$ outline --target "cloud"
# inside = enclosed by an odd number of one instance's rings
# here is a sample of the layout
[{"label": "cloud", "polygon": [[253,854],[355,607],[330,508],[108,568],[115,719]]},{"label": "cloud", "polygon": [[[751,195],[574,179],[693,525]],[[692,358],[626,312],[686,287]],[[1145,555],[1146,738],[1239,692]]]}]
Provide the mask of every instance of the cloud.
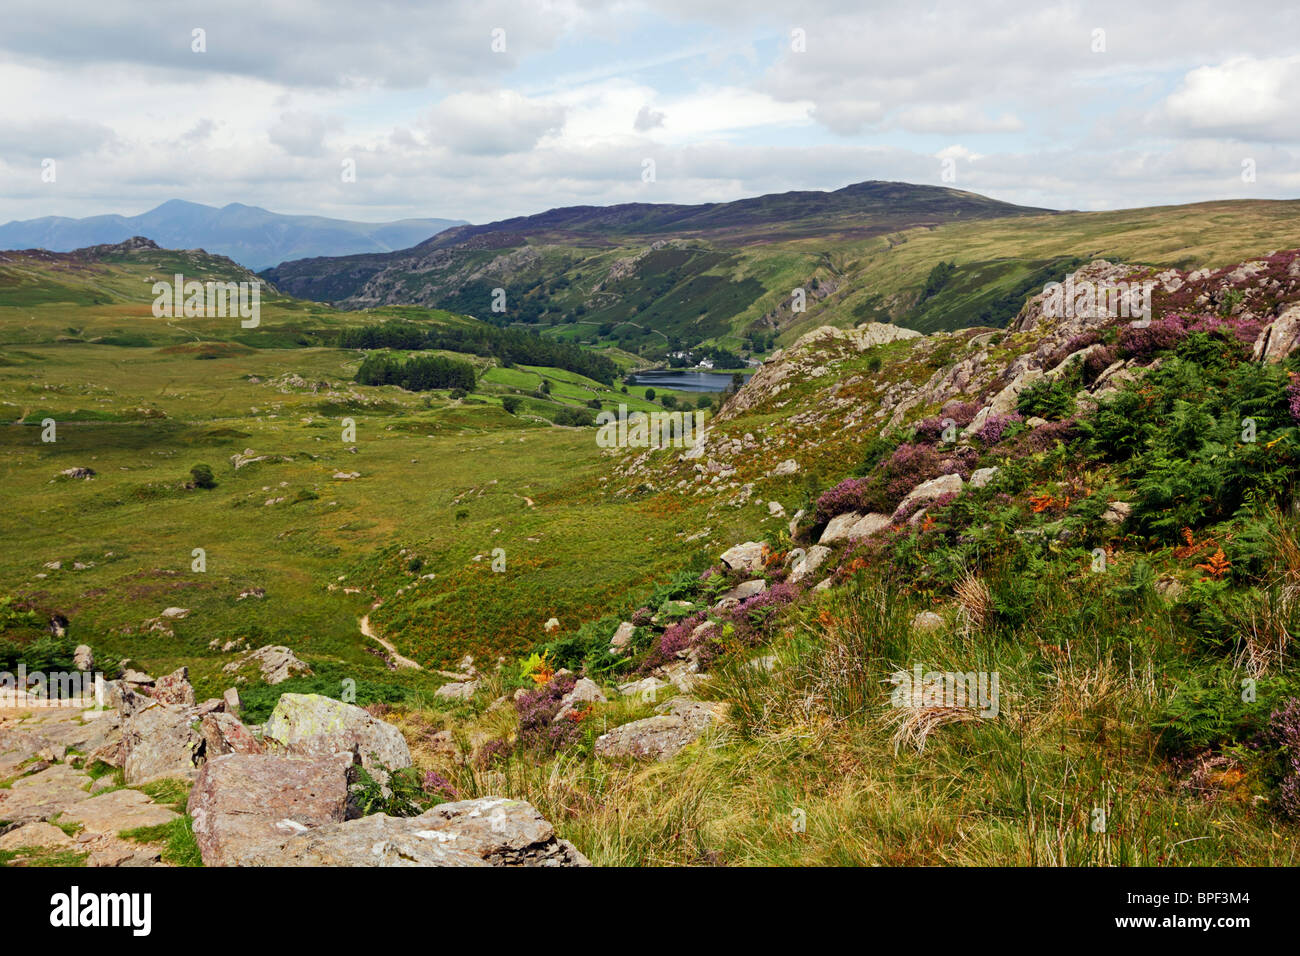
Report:
[{"label": "cloud", "polygon": [[666,117],[663,112],[653,110],[648,106],[643,105],[638,111],[634,121],[633,128],[638,132],[646,132],[652,129],[663,126]]},{"label": "cloud", "polygon": [[309,112],[291,111],[282,114],[268,132],[269,141],[292,156],[309,157],[320,156],[324,151],[324,140],[328,133],[341,127],[341,121]]},{"label": "cloud", "polygon": [[1295,142],[1300,139],[1300,110],[1297,106],[1296,92],[1300,87],[1300,55],[1270,58],[1235,57],[1216,65],[1201,66],[1187,73],[1179,85],[1159,106],[1152,117],[1154,122],[1176,135],[1202,136],[1213,135],[1252,139]]},{"label": "cloud", "polygon": [[493,93],[459,93],[446,97],[431,110],[425,121],[431,143],[475,156],[508,154],[527,150],[535,146],[544,135],[558,130],[564,124],[565,110],[561,105],[543,100],[529,99],[512,90],[503,90]]},{"label": "cloud", "polygon": [[967,104],[928,104],[923,106],[902,109],[894,119],[892,124],[909,131],[923,133],[996,133],[1015,132],[1025,129],[1024,122],[1008,112],[994,118]]}]

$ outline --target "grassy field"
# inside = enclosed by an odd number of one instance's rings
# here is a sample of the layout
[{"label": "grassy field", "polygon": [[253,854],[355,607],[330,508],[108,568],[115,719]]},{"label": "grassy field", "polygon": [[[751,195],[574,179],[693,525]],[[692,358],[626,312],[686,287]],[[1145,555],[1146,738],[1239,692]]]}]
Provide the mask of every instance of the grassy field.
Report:
[{"label": "grassy field", "polygon": [[[323,673],[371,674],[414,687],[427,682],[422,674],[387,672],[374,644],[358,634],[357,619],[367,613],[402,653],[430,666],[448,664],[468,651],[484,657],[521,652],[542,637],[542,623],[555,615],[567,629],[625,603],[710,540],[681,542],[685,512],[609,496],[600,483],[606,460],[591,428],[554,427],[548,419],[564,405],[656,410],[640,389],[611,388],[562,369],[509,367],[469,355],[481,371],[479,387],[464,398],[351,383],[363,353],[326,346],[337,327],[401,317],[440,322],[470,321],[436,311],[392,308],[350,314],[269,294],[258,329],[240,330],[235,319],[157,319],[150,313],[147,279],[166,270],[228,278],[229,263],[193,261],[164,253],[139,262],[64,269],[39,263],[7,264],[0,299],[0,480],[6,505],[1,515],[0,591],[71,619],[71,637],[93,645],[101,661],[131,660],[156,673],[187,663],[205,693],[219,690],[235,647],[286,643]],[[212,467],[216,488],[186,488],[198,463]],[[162,611],[171,606],[190,609],[183,620],[159,622]],[[91,480],[62,477],[71,468],[93,468]],[[495,548],[505,553],[505,572],[491,571]],[[54,442],[41,441],[46,419],[56,421]],[[194,549],[203,549],[206,571],[193,571]],[[516,415],[501,406],[510,394],[521,397]],[[256,460],[236,468],[234,457],[250,450]]]}]

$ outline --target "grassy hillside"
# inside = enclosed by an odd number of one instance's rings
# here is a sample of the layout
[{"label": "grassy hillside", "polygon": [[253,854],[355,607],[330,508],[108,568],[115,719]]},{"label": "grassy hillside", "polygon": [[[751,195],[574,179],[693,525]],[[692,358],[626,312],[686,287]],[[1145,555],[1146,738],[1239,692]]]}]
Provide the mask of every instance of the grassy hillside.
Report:
[{"label": "grassy hillside", "polygon": [[[674,514],[607,499],[598,479],[605,459],[591,428],[553,426],[564,410],[590,418],[600,409],[663,410],[664,390],[647,402],[644,390],[607,385],[557,367],[503,364],[489,356],[433,351],[475,365],[478,385],[464,396],[355,385],[362,351],[330,347],[342,329],[403,323],[417,327],[476,328],[476,321],[444,311],[394,307],[349,314],[267,292],[258,329],[241,329],[237,319],[154,318],[150,286],[156,276],[246,279],[247,273],[221,258],[141,249],[89,258],[6,255],[0,303],[0,474],[8,502],[0,526],[8,546],[0,560],[0,591],[23,603],[70,619],[70,640],[92,643],[108,662],[128,658],[159,673],[185,662],[208,690],[218,689],[233,646],[289,643],[322,673],[389,676],[376,646],[358,635],[357,619],[401,590],[429,593],[431,603],[374,612],[404,653],[432,666],[454,662],[467,651],[490,656],[527,647],[552,615],[574,624],[701,546],[678,543]],[[573,569],[614,540],[623,542],[619,559],[575,575]],[[191,467],[210,465],[217,487],[192,488]],[[189,617],[154,628],[167,606],[189,607]],[[504,548],[508,571],[497,575],[480,559]],[[402,671],[397,688],[421,686],[423,677]],[[191,570],[195,547],[207,554],[206,572]],[[56,421],[56,441],[41,441],[46,419]],[[90,480],[63,477],[73,467],[93,469]],[[344,441],[345,419],[355,427],[355,440]]]},{"label": "grassy hillside", "polygon": [[[863,184],[833,193],[792,193],[702,208],[665,206],[581,207],[446,232],[414,249],[384,257],[303,260],[266,273],[294,295],[340,302],[349,309],[398,302],[441,306],[499,324],[525,326],[568,341],[613,345],[646,361],[663,361],[669,352],[705,344],[759,356],[819,325],[849,326],[865,321],[887,321],[924,331],[1005,325],[1048,280],[1098,256],[1160,266],[1219,265],[1293,243],[1297,203],[1239,201],[1095,213],[1052,213],[1002,206],[971,194],[894,184]],[[937,266],[951,264],[945,283],[925,294]],[[493,290],[505,290],[505,311],[492,312]],[[795,312],[795,288],[805,290],[805,310]]]}]

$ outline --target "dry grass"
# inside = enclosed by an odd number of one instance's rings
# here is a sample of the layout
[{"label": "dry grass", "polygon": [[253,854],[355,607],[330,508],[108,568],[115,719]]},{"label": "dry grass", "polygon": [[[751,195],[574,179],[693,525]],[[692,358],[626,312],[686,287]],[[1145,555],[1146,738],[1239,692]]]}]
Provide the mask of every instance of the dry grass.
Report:
[{"label": "dry grass", "polygon": [[977,711],[969,707],[933,705],[929,706],[913,706],[889,707],[885,712],[884,723],[893,729],[892,740],[895,755],[904,745],[914,747],[918,753],[923,752],[929,735],[944,725],[977,721],[981,718]]}]

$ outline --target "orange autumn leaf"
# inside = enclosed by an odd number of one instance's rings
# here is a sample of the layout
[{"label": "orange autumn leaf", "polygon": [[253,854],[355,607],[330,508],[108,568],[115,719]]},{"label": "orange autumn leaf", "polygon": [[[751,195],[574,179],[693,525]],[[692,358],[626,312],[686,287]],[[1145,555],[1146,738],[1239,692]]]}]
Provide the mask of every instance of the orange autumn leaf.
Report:
[{"label": "orange autumn leaf", "polygon": [[1206,562],[1194,565],[1196,569],[1205,571],[1215,579],[1219,579],[1230,570],[1231,564],[1220,547]]}]

